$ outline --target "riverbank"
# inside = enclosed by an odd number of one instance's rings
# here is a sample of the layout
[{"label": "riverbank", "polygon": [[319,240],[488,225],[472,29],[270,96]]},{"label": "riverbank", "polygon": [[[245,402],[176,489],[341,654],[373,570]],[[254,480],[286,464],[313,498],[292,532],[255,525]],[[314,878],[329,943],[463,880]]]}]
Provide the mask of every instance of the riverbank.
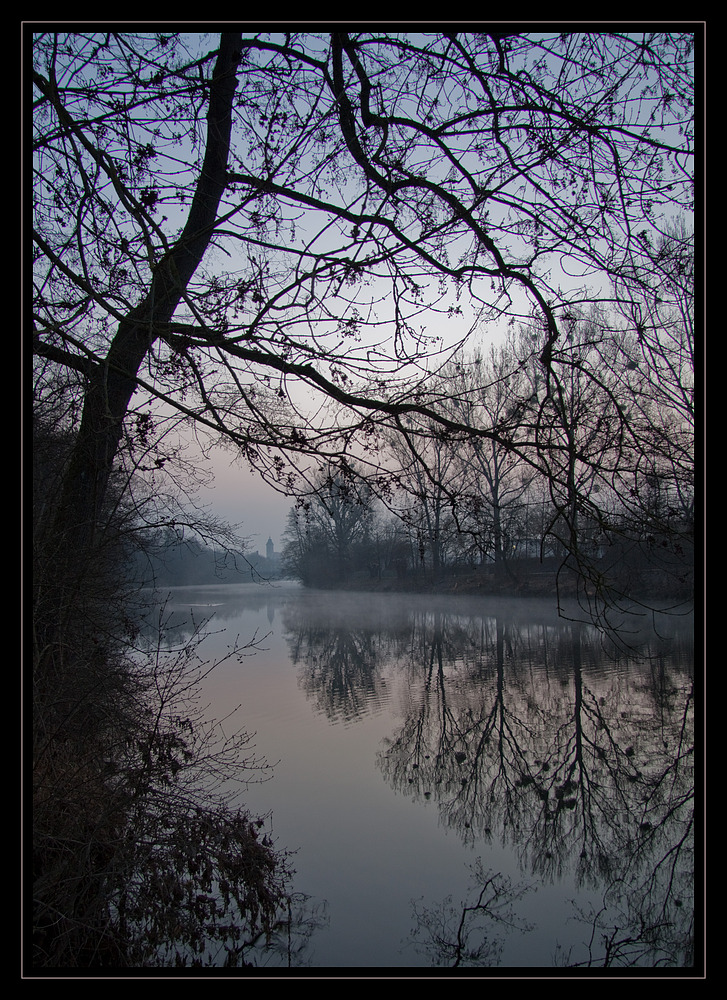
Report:
[{"label": "riverbank", "polygon": [[693,599],[693,575],[691,571],[679,577],[656,571],[643,571],[637,575],[607,579],[595,573],[588,579],[572,571],[561,567],[539,564],[537,569],[508,568],[496,575],[492,569],[464,571],[460,570],[435,576],[430,574],[373,577],[365,574],[355,574],[348,580],[331,582],[330,587],[317,582],[316,589],[381,593],[452,594],[506,597],[551,597],[569,598],[585,594],[593,597],[599,590],[604,593],[608,590],[621,595],[636,598],[647,594],[650,598],[688,600]]}]

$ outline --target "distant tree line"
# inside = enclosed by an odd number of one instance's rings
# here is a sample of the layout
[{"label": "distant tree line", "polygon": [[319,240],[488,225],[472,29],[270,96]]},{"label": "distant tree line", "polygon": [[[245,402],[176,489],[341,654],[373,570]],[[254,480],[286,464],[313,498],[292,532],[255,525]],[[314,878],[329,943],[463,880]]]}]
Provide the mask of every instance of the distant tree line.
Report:
[{"label": "distant tree line", "polygon": [[192,531],[186,531],[169,526],[144,533],[144,545],[135,552],[135,574],[141,585],[159,588],[167,587],[249,582],[259,582],[280,577],[280,564],[256,551],[224,544],[207,544]]},{"label": "distant tree line", "polygon": [[[571,375],[554,400],[529,356],[528,328],[487,354],[458,355],[439,375],[448,397],[439,404],[473,427],[497,426],[498,436],[470,439],[434,426],[416,429],[421,441],[416,449],[407,448],[407,424],[403,421],[400,435],[389,437],[378,454],[381,470],[378,484],[356,464],[320,468],[288,516],[283,553],[285,569],[307,585],[321,587],[342,584],[406,586],[441,585],[469,574],[472,586],[531,593],[538,588],[573,593],[577,587],[598,597],[691,596],[693,591],[694,509],[691,328],[682,323],[671,324],[664,337],[662,353],[641,353],[637,339],[617,335],[607,316],[594,314],[571,325],[565,350],[570,353]],[[546,433],[552,410],[568,410],[568,422],[552,422],[549,431],[562,437],[548,458],[564,467],[557,476],[544,475],[535,441]],[[624,438],[615,410],[627,408],[638,430],[639,446]],[[578,373],[585,369],[602,371],[599,380]]]}]

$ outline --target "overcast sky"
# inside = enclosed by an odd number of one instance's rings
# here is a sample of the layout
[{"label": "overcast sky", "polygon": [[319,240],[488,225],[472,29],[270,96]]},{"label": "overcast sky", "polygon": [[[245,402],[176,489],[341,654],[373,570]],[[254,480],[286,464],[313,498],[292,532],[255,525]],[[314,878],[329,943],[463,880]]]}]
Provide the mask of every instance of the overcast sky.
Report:
[{"label": "overcast sky", "polygon": [[213,466],[215,478],[213,487],[200,493],[202,501],[210,506],[213,513],[231,523],[242,523],[240,535],[249,540],[249,548],[264,554],[268,537],[272,538],[276,551],[282,551],[282,537],[288,513],[294,501],[281,495],[264,483],[260,477],[233,463],[231,453],[219,449],[214,452]]}]

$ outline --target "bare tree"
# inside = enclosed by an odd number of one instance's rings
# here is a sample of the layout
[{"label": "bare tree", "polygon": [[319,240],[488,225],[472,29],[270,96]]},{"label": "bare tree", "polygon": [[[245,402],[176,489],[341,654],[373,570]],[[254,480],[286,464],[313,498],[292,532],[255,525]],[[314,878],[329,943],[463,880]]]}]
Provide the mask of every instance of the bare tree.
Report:
[{"label": "bare tree", "polygon": [[406,425],[402,424],[400,435],[391,439],[389,445],[394,465],[397,493],[391,502],[404,526],[414,552],[412,559],[413,568],[426,572],[436,581],[444,568],[457,531],[454,515],[454,495],[461,482],[456,482],[456,454],[447,437],[434,423],[427,428],[418,427],[410,420]]},{"label": "bare tree", "polygon": [[[445,395],[432,362],[483,324],[532,319],[544,390],[554,400],[560,388],[566,318],[575,305],[613,300],[650,303],[670,292],[653,254],[675,211],[692,211],[694,30],[649,32],[400,33],[362,32],[197,35],[111,32],[36,33],[33,46],[34,176],[34,351],[38,357],[81,376],[76,397],[83,414],[58,505],[56,530],[75,552],[94,529],[133,395],[173,407],[192,421],[225,437],[270,480],[289,487],[281,454],[334,460],[355,447],[376,467],[375,436],[412,416],[449,434],[512,443],[498,426],[470,427],[440,405]],[[534,454],[547,455],[560,446],[546,434]],[[628,434],[628,415],[618,410],[619,427]],[[546,462],[545,475],[561,475],[562,469]]]},{"label": "bare tree", "polygon": [[[534,470],[506,440],[493,438],[462,443],[458,449],[459,470],[457,476],[459,496],[455,505],[459,529],[471,538],[476,550],[494,564],[496,576],[501,576],[515,543],[524,535],[524,499],[535,475]],[[457,357],[452,366],[452,408],[464,422],[474,426],[494,426],[513,437],[518,428],[524,427],[527,408],[536,398],[534,388],[512,342],[492,349],[486,357],[477,354],[470,358]]]},{"label": "bare tree", "polygon": [[373,495],[352,468],[347,476],[335,469],[321,470],[313,483],[310,495],[289,512],[283,555],[290,569],[308,583],[320,583],[345,580],[349,576],[354,548],[368,542],[373,520]]}]

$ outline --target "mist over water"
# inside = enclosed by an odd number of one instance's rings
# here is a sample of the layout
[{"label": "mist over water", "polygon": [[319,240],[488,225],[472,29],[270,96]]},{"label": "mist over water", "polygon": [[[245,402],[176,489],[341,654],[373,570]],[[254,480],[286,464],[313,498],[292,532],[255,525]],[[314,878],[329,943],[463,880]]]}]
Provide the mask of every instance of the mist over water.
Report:
[{"label": "mist over water", "polygon": [[[170,638],[183,636],[192,618],[213,615],[204,649],[210,660],[221,655],[234,639],[258,638],[254,654],[226,661],[205,680],[203,695],[210,716],[221,718],[240,705],[234,720],[253,734],[255,750],[272,765],[269,779],[242,787],[240,799],[251,812],[267,816],[276,845],[295,851],[295,890],[307,897],[298,939],[301,949],[292,962],[319,968],[495,967],[507,969],[566,966],[682,966],[689,963],[693,930],[693,643],[690,617],[661,615],[655,628],[644,619],[629,638],[629,650],[610,648],[592,627],[557,617],[552,602],[310,591],[289,584],[251,585],[172,589],[167,609],[178,623]],[[287,964],[287,955],[259,951],[253,960],[260,965]]]}]

